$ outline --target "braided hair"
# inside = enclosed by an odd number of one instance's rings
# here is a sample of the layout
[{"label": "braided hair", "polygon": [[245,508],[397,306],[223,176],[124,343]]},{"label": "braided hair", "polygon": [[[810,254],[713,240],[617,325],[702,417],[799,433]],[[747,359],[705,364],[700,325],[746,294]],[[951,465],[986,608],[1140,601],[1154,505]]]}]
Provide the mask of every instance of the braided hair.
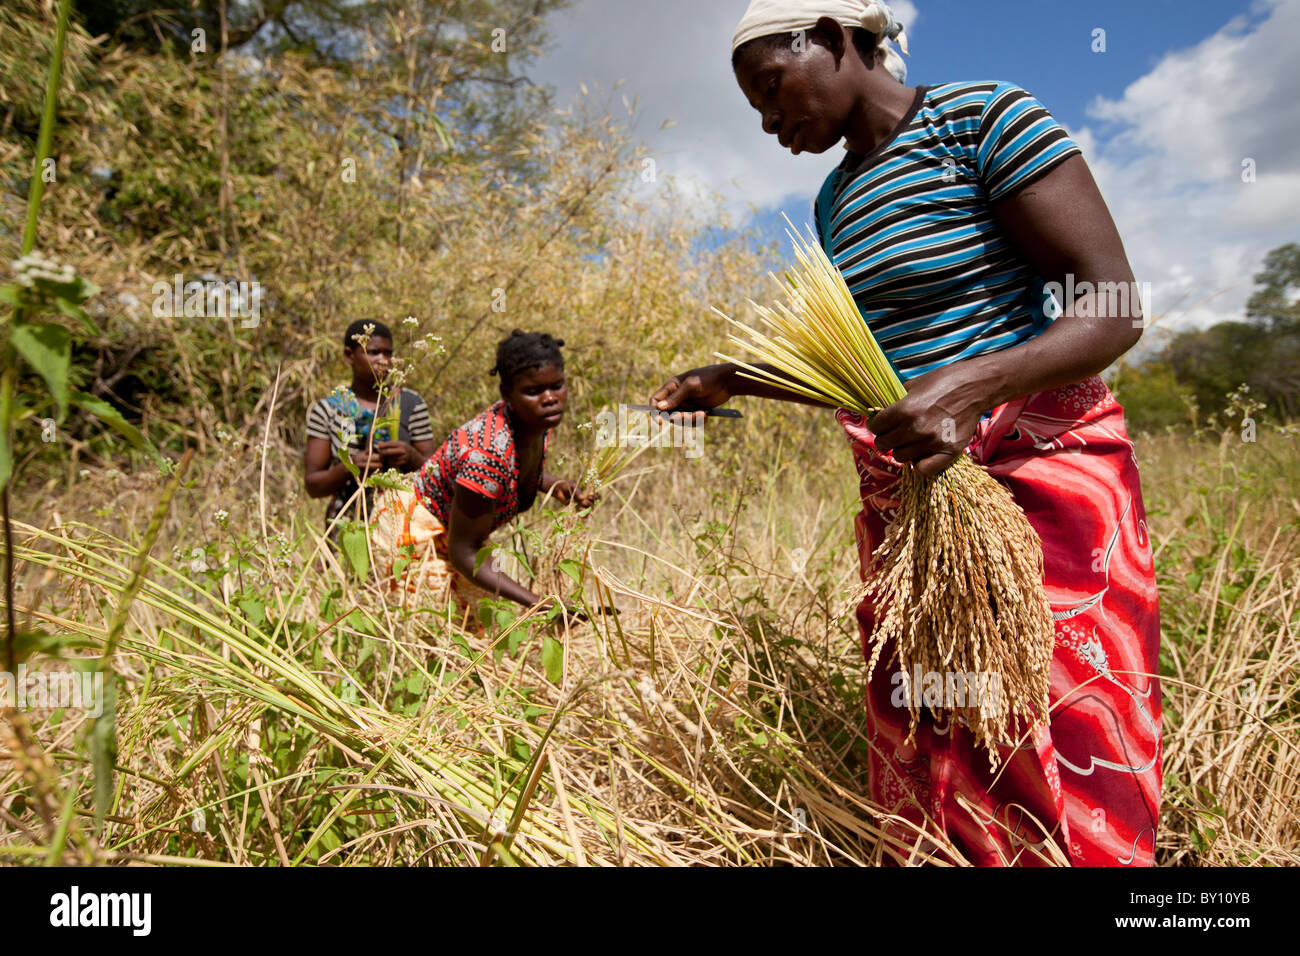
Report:
[{"label": "braided hair", "polygon": [[509,389],[519,375],[529,370],[551,365],[564,369],[564,361],[560,349],[565,343],[562,339],[554,338],[549,333],[526,332],[516,329],[498,344],[495,366],[488,373],[492,375],[499,375],[504,389]]},{"label": "braided hair", "polygon": [[365,336],[367,327],[371,327],[370,338],[387,338],[390,342],[394,340],[391,331],[384,323],[371,319],[359,319],[352,322],[347,328],[344,334],[344,347],[347,352],[360,345],[356,337]]}]

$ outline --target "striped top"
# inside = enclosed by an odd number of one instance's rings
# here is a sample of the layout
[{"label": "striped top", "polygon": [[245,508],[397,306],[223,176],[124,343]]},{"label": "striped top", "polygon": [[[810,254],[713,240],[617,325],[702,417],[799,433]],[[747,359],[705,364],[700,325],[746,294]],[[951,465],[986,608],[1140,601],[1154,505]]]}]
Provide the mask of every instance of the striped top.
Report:
[{"label": "striped top", "polygon": [[[333,457],[339,458],[345,449],[362,450],[366,447],[374,420],[374,410],[362,408],[348,386],[340,386],[328,396],[313,403],[308,410],[306,421],[308,437],[330,440]],[[434,437],[427,405],[418,394],[408,389],[400,389],[399,394],[399,423],[397,436],[390,435],[388,429],[381,427],[375,437],[375,442],[388,440],[394,437],[401,441],[412,442],[432,441]],[[391,406],[391,397],[385,406],[385,413]]]},{"label": "striped top", "polygon": [[[349,386],[340,385],[326,397],[313,403],[308,410],[306,421],[308,437],[330,441],[332,459],[340,461],[347,452],[364,450],[368,446],[375,423],[375,411],[362,407]],[[381,424],[373,436],[375,443],[392,439],[412,443],[434,440],[427,404],[416,392],[400,388],[396,397],[398,404],[398,421],[397,434],[393,435],[389,426]],[[330,500],[326,513],[326,522],[331,522],[357,490],[357,484],[350,474]],[[381,418],[389,413],[393,400],[390,396],[381,413]]]},{"label": "striped top", "polygon": [[828,254],[843,275],[863,317],[901,378],[906,380],[958,360],[1010,348],[1042,332],[1052,322],[1045,307],[1044,282],[1002,233],[993,214],[993,204],[1037,179],[1081,151],[1039,101],[1021,88],[1002,82],[965,82],[918,88],[912,107],[889,138],[863,157],[852,153],[825,181],[813,211],[818,233]]}]

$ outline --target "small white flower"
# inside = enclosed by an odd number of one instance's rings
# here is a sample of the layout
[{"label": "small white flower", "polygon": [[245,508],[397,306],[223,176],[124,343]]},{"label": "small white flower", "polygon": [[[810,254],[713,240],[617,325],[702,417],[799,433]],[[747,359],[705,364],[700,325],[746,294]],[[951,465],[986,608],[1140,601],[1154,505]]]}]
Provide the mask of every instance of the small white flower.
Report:
[{"label": "small white flower", "polygon": [[414,349],[417,351],[425,351],[428,347],[428,343],[423,340],[416,340],[413,344]]},{"label": "small white flower", "polygon": [[220,509],[213,516],[215,521],[219,524],[224,525],[227,521],[229,516],[227,511],[224,509]]},{"label": "small white flower", "polygon": [[662,702],[662,697],[657,691],[652,683],[647,679],[638,684],[638,690],[647,703],[656,704]]},{"label": "small white flower", "polygon": [[418,318],[414,316],[407,316],[403,321],[403,325],[414,326],[418,326],[419,322]]}]

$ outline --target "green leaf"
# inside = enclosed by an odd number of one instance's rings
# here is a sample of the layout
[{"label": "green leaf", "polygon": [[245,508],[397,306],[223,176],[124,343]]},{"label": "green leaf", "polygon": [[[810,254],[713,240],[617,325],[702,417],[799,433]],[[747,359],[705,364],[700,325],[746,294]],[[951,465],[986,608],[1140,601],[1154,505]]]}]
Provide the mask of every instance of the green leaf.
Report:
[{"label": "green leaf", "polygon": [[399,491],[410,490],[408,484],[398,475],[385,472],[374,472],[366,479],[366,486]]},{"label": "green leaf", "polygon": [[413,559],[409,557],[399,557],[394,559],[393,564],[393,578],[400,581],[406,570],[412,564]]},{"label": "green leaf", "polygon": [[254,599],[242,599],[238,601],[238,605],[243,612],[248,621],[258,627],[260,627],[266,623],[267,619],[265,612],[265,606],[262,601]]},{"label": "green leaf", "polygon": [[40,631],[19,631],[14,640],[14,655],[16,663],[25,661],[35,654],[47,654],[58,657],[63,649],[84,649],[98,647],[96,643],[79,635],[67,634],[56,635]]},{"label": "green leaf", "polygon": [[1198,591],[1203,580],[1203,575],[1198,572],[1192,572],[1187,574],[1185,580],[1188,587],[1193,592]]},{"label": "green leaf", "polygon": [[22,307],[23,301],[21,292],[18,286],[11,284],[0,285],[0,303],[2,303],[17,308]]},{"label": "green leaf", "polygon": [[582,579],[583,565],[578,561],[571,559],[563,559],[558,564],[559,570],[569,576],[580,587]]},{"label": "green leaf", "polygon": [[348,625],[362,635],[370,636],[374,636],[376,632],[372,622],[360,608],[356,608],[350,612],[345,621]]},{"label": "green leaf", "polygon": [[340,545],[349,564],[358,577],[367,577],[369,570],[369,557],[365,530],[349,530],[340,535]]},{"label": "green leaf", "polygon": [[61,325],[50,323],[22,323],[14,326],[9,339],[14,347],[45,380],[51,391],[57,406],[57,420],[61,423],[66,415],[69,399],[68,377],[70,362],[70,340],[67,330]]},{"label": "green leaf", "polygon": [[77,319],[88,332],[93,335],[100,334],[97,327],[82,308],[60,297],[55,299],[55,306],[59,312],[71,318]]},{"label": "green leaf", "polygon": [[108,671],[104,676],[103,687],[101,692],[102,712],[95,720],[91,728],[89,743],[91,752],[94,790],[95,832],[100,833],[114,793],[113,778],[113,768],[117,752],[115,729],[116,709],[115,673]]},{"label": "green leaf", "polygon": [[149,454],[157,463],[162,461],[161,455],[141,432],[125,420],[115,408],[101,399],[83,392],[74,391],[70,395],[71,403],[97,418],[124,437],[135,447]]},{"label": "green leaf", "polygon": [[553,637],[548,635],[543,637],[541,660],[548,679],[555,684],[559,684],[563,675],[563,645]]},{"label": "green leaf", "polygon": [[356,668],[357,666],[358,672],[375,653],[375,642],[369,637],[362,637],[361,644],[358,654]]}]

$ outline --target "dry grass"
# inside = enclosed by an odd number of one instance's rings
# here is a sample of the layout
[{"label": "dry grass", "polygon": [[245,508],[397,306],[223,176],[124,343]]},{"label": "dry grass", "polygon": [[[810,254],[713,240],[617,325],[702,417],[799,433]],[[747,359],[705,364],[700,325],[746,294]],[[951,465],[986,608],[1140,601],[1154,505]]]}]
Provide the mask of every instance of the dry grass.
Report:
[{"label": "dry grass", "polygon": [[[650,451],[610,486],[590,522],[534,510],[504,544],[537,572],[538,586],[573,598],[577,573],[588,603],[622,610],[563,633],[520,619],[480,637],[464,634],[430,613],[395,610],[306,555],[319,517],[313,505],[284,506],[294,482],[291,449],[271,458],[266,499],[230,492],[254,484],[257,466],[218,462],[172,514],[162,542],[183,555],[154,564],[115,659],[120,694],[114,798],[103,833],[93,838],[91,789],[79,716],[32,712],[27,736],[7,743],[13,767],[0,781],[0,859],[23,862],[53,854],[69,862],[444,863],[799,865],[961,860],[938,847],[930,856],[880,832],[881,817],[868,801],[861,702],[864,668],[853,626],[836,612],[856,578],[849,515],[856,506],[852,467],[808,469],[803,451],[746,452],[741,437],[717,438],[706,462],[685,464],[669,450]],[[1282,439],[1194,464],[1203,447],[1168,438],[1142,448],[1159,567],[1166,640],[1165,819],[1159,859],[1175,864],[1297,862],[1296,624],[1300,596],[1295,535],[1295,447]],[[97,492],[116,514],[87,514],[87,496],[58,498],[41,519],[58,541],[22,534],[27,552],[20,601],[41,628],[98,647],[124,579],[132,548],[72,519],[126,528],[157,496],[157,479],[125,476]],[[193,574],[188,547],[227,538],[211,561],[247,540],[243,577]],[[265,506],[271,539],[222,533],[207,517],[219,506],[232,510],[230,525],[255,528]],[[1290,471],[1270,465],[1270,488],[1240,474],[1243,459],[1265,460],[1280,455]],[[549,680],[543,644],[558,638],[564,671]],[[289,565],[275,561],[277,530],[296,543]],[[833,425],[821,421],[807,438],[812,449],[833,438]],[[59,807],[74,807],[65,844],[58,843]],[[1250,679],[1259,694],[1245,702],[1239,690]]]},{"label": "dry grass", "polygon": [[1165,792],[1162,858],[1166,863],[1216,865],[1296,865],[1300,860],[1300,617],[1300,450],[1295,439],[1270,432],[1251,445],[1231,430],[1192,442],[1177,436],[1158,437],[1139,445],[1160,587],[1165,708],[1164,756]]}]

